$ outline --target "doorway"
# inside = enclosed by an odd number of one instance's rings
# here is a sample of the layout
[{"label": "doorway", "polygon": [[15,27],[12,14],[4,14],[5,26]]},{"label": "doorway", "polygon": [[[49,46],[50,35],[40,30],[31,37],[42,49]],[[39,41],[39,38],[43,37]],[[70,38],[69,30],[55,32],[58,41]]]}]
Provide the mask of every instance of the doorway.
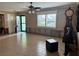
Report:
[{"label": "doorway", "polygon": [[23,14],[22,16],[16,16],[16,24],[17,28],[16,31],[19,32],[25,32],[26,30],[26,18]]}]

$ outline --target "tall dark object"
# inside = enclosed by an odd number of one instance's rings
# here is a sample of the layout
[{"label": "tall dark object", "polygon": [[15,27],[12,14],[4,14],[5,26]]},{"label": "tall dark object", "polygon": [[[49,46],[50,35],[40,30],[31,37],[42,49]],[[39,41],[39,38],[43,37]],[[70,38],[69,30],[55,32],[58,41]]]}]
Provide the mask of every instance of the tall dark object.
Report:
[{"label": "tall dark object", "polygon": [[77,15],[77,32],[79,32],[79,6],[78,4]]},{"label": "tall dark object", "polygon": [[73,36],[73,30],[72,23],[72,19],[74,12],[74,10],[69,7],[70,8],[65,11],[66,19],[66,24],[64,28],[64,36],[63,41],[65,44],[65,50],[64,54],[65,56],[69,54],[67,53],[69,53],[71,49],[70,45],[73,44],[74,41]]}]

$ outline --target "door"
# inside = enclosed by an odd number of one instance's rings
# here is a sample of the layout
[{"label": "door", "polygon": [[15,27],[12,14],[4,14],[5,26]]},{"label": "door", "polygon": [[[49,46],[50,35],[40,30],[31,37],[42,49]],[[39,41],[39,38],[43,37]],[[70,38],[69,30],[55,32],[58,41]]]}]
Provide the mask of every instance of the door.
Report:
[{"label": "door", "polygon": [[16,16],[16,20],[17,32],[22,32],[26,31],[26,17],[24,16]]},{"label": "door", "polygon": [[26,31],[26,17],[25,16],[21,16],[21,30],[22,32]]}]

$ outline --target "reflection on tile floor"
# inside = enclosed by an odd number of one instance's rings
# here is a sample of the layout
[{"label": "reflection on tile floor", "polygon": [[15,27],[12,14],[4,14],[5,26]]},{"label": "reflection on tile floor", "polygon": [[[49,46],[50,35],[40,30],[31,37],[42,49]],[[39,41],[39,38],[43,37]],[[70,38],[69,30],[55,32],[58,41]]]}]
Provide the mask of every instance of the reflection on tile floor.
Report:
[{"label": "reflection on tile floor", "polygon": [[17,55],[22,56],[56,56],[61,55],[59,56],[63,55],[64,48],[64,44],[62,43],[62,39],[60,38],[55,38],[53,39],[56,39],[59,43],[59,45],[58,52],[55,52],[51,53],[46,51],[46,48],[45,43],[46,39],[51,38],[52,38],[54,37],[52,37],[46,36],[33,34],[23,33],[25,32],[20,32],[20,33],[3,36],[0,36],[0,55],[4,55],[8,56],[6,55],[13,56],[19,56]]}]

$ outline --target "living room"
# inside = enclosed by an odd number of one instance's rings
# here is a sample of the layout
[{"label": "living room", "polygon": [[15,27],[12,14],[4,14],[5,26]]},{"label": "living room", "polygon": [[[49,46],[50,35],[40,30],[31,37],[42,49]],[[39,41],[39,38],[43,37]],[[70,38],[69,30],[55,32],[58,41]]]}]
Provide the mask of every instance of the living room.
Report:
[{"label": "living room", "polygon": [[[72,17],[72,23],[74,34],[76,34],[77,37],[77,30],[76,28],[78,24],[77,23],[77,19],[78,19],[77,17],[78,3],[74,2],[0,2],[0,40],[1,38],[0,43],[0,55],[3,56],[22,56],[20,55],[25,56],[63,56],[64,54],[65,47],[64,42],[62,42],[64,35],[64,30],[65,32],[64,28],[66,24],[67,15],[65,14],[67,9],[72,8],[70,9],[74,10],[74,13]],[[46,46],[46,40],[49,39],[53,39],[57,41],[58,42],[57,51],[55,52],[50,52],[45,49],[47,49]],[[77,50],[74,51],[70,53],[70,51],[68,55],[72,56],[75,55],[79,55]],[[78,40],[79,39],[75,38],[75,42],[74,46],[78,48]],[[76,49],[75,47],[73,50]]]}]

